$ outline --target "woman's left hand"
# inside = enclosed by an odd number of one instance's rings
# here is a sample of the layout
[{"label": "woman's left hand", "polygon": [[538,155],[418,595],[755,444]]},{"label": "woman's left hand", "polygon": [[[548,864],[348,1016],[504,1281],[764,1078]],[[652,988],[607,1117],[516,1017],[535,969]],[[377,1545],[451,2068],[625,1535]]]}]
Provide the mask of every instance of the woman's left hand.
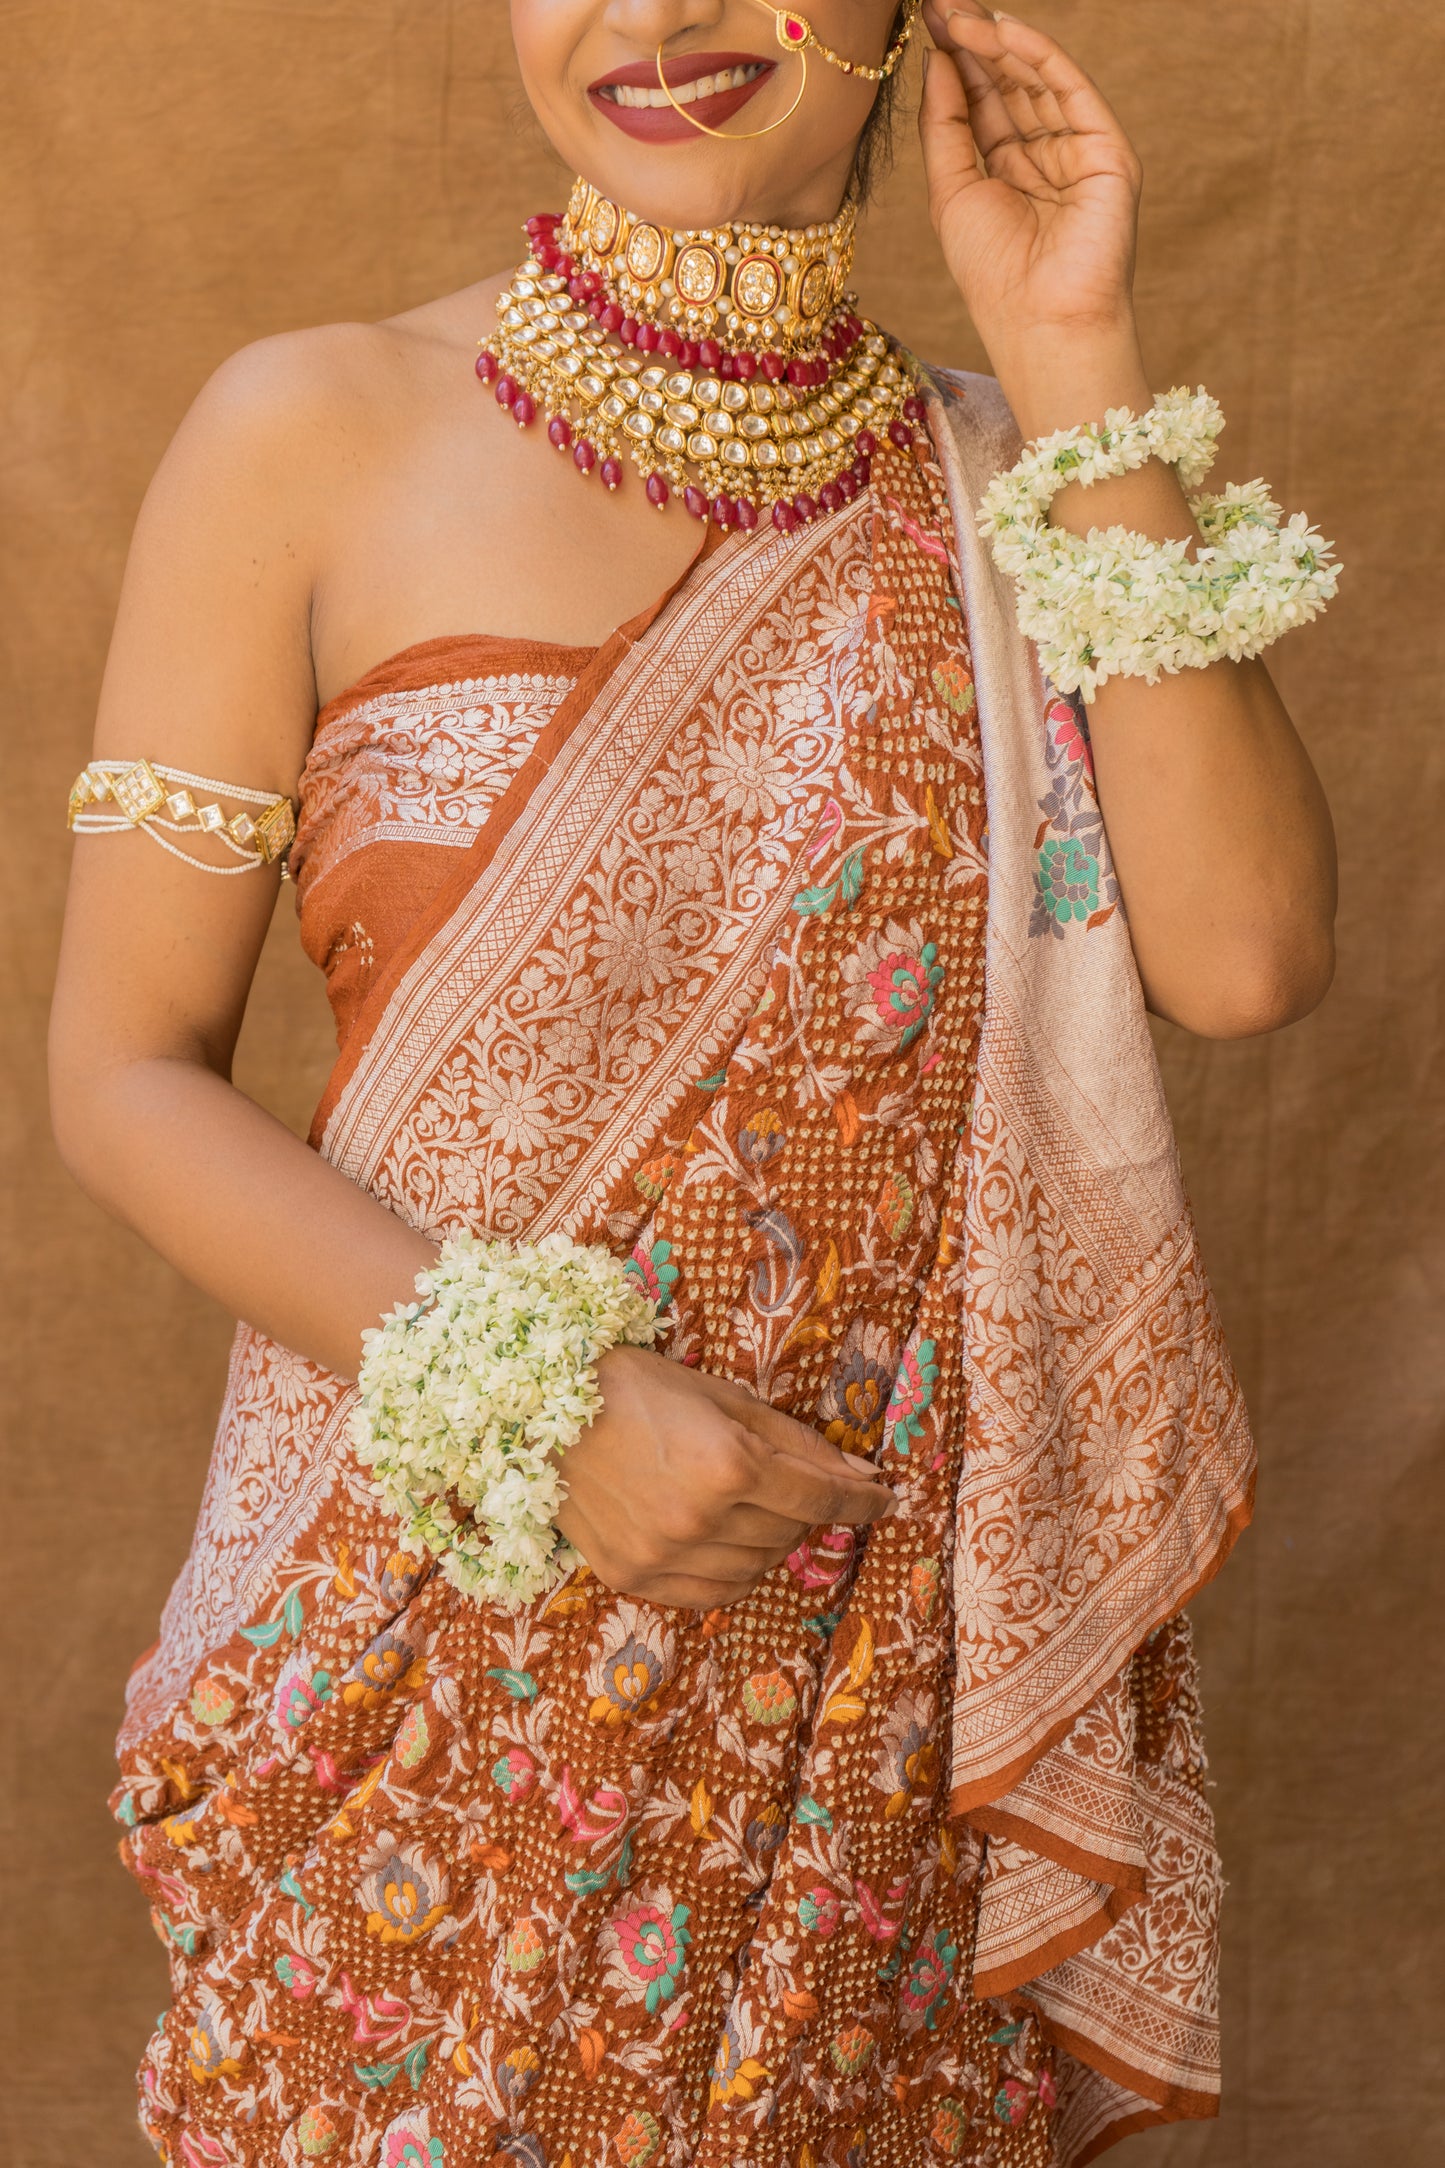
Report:
[{"label": "woman's left hand", "polygon": [[997,370],[1004,375],[1009,359],[1048,333],[1107,335],[1132,326],[1132,286],[1141,177],[1139,160],[1113,111],[1087,74],[1048,35],[1012,17],[996,17],[978,0],[926,0],[924,19],[937,47],[929,56],[919,120],[932,216],[949,267]]}]

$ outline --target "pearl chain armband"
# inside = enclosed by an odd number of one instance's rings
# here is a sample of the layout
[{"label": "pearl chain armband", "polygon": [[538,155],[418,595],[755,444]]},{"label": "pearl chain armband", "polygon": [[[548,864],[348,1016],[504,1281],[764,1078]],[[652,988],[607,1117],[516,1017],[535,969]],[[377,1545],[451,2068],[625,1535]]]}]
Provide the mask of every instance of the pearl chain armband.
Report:
[{"label": "pearl chain armband", "polygon": [[[296,835],[294,808],[289,797],[255,791],[151,761],[106,758],[90,761],[70,789],[67,824],[75,832],[96,833],[140,827],[166,851],[203,871],[230,877],[280,860],[282,879],[289,877],[285,856]],[[176,834],[213,836],[243,862],[231,866],[215,864],[169,842],[159,829]],[[213,792],[261,810],[253,817],[243,810],[228,816],[219,802],[196,803],[194,791]],[[113,810],[95,810],[105,804]]]},{"label": "pearl chain armband", "polygon": [[[1162,674],[1257,656],[1283,633],[1316,617],[1336,593],[1340,571],[1328,544],[1300,513],[1287,520],[1259,481],[1204,495],[1199,487],[1213,466],[1223,411],[1207,393],[1173,389],[1140,418],[1125,409],[1109,410],[1103,423],[1057,433],[1029,446],[1017,465],[991,482],[976,519],[999,567],[1016,581],[1019,627],[1037,644],[1043,669],[1059,692],[1091,695],[1113,675],[1135,676],[1155,685]],[[1204,541],[1191,559],[1186,540],[1159,542],[1119,525],[1078,535],[1049,523],[1048,509],[1056,495],[1076,481],[1086,487],[1139,470],[1154,458],[1174,467]]]}]

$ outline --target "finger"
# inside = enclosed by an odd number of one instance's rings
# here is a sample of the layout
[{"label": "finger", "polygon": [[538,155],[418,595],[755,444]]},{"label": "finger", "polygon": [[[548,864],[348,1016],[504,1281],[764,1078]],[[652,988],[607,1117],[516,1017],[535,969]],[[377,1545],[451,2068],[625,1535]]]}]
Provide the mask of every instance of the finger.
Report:
[{"label": "finger", "polygon": [[771,1449],[808,1462],[830,1475],[847,1480],[876,1481],[879,1472],[872,1462],[860,1456],[846,1454],[809,1425],[759,1399],[749,1409],[746,1419],[748,1429]]},{"label": "finger", "polygon": [[806,1522],[751,1504],[737,1504],[730,1509],[718,1530],[719,1539],[784,1556],[800,1542],[814,1523]]},{"label": "finger", "polygon": [[834,1477],[808,1462],[783,1453],[774,1453],[761,1469],[756,1487],[740,1502],[758,1505],[802,1522],[805,1528],[837,1523],[864,1527],[889,1515],[896,1507],[895,1495],[880,1481],[865,1483]]},{"label": "finger", "polygon": [[941,72],[956,76],[963,90],[965,116],[979,152],[985,160],[999,144],[1012,139],[1016,133],[1013,121],[995,78],[977,55],[964,45],[946,40],[940,46]]},{"label": "finger", "polygon": [[971,119],[968,94],[959,72],[947,54],[929,51],[925,56],[925,76],[919,112],[919,130],[924,149],[931,215],[936,225],[940,205],[984,181]]},{"label": "finger", "polygon": [[[973,127],[985,160],[1009,141],[1026,144],[1069,131],[1069,123],[1051,89],[1033,67],[987,34],[995,26],[982,24],[983,36],[952,41],[952,56],[968,90]],[[958,17],[957,21],[971,23],[973,19]]]},{"label": "finger", "polygon": [[785,1548],[739,1544],[721,1537],[676,1547],[671,1557],[653,1571],[672,1577],[682,1576],[694,1580],[715,1582],[719,1585],[753,1586],[783,1560],[796,1545],[796,1536]]},{"label": "finger", "polygon": [[1055,100],[1067,126],[1076,133],[1102,133],[1123,139],[1123,130],[1111,106],[1083,67],[1046,33],[1010,15],[1001,14],[990,21],[955,7],[946,24],[949,35],[978,57],[1030,70]]},{"label": "finger", "polygon": [[1043,117],[1036,107],[1052,106],[1054,118],[1063,121],[1055,95],[1028,57],[1011,49],[1004,27],[997,22],[956,12],[948,18],[947,37],[957,56],[986,79],[1004,102],[1021,133],[1032,131]]}]

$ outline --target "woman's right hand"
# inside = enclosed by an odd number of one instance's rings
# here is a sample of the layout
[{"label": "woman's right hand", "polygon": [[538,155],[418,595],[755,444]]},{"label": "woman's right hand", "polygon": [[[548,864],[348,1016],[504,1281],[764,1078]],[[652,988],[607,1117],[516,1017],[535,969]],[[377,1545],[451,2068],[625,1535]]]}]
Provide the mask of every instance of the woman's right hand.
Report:
[{"label": "woman's right hand", "polygon": [[866,1527],[895,1509],[896,1500],[871,1463],[838,1451],[814,1430],[766,1404],[743,1386],[687,1367],[650,1351],[622,1345],[609,1351],[597,1364],[604,1409],[564,1456],[567,1496],[556,1524],[602,1582],[615,1591],[666,1605],[705,1609],[735,1604],[797,1546],[808,1529],[833,1522]]}]

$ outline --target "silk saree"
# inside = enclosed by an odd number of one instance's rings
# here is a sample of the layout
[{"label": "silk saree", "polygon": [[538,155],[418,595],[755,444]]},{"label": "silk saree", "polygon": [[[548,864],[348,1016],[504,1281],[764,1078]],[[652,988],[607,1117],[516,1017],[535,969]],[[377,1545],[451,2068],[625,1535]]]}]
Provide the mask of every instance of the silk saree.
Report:
[{"label": "silk saree", "polygon": [[929,378],[929,449],[882,448],[856,502],[795,536],[712,534],[677,587],[595,650],[443,638],[394,657],[322,713],[302,781],[295,868],[303,943],[329,976],[340,1050],[310,1133],[313,1147],[419,1229],[606,1241],[668,1309],[670,1357],[733,1377],[884,1467],[900,1510],[868,1533],[816,1528],[742,1605],[702,1615],[616,1596],[583,1570],[520,1614],[482,1607],[402,1551],[345,1438],[354,1386],[241,1324],[197,1527],[154,1645],[131,1671],[113,1809],[171,1966],[173,1996],[140,2068],[141,2126],[175,2168],[374,2163],[381,2168],[924,2168],[1073,2168],[1146,2122],[1215,2112],[1218,1871],[1185,1606],[1249,1519],[1254,1451],[1186,1207],[1077,706],[1052,695],[975,534],[971,506],[1016,442],[996,384],[940,371]]}]

